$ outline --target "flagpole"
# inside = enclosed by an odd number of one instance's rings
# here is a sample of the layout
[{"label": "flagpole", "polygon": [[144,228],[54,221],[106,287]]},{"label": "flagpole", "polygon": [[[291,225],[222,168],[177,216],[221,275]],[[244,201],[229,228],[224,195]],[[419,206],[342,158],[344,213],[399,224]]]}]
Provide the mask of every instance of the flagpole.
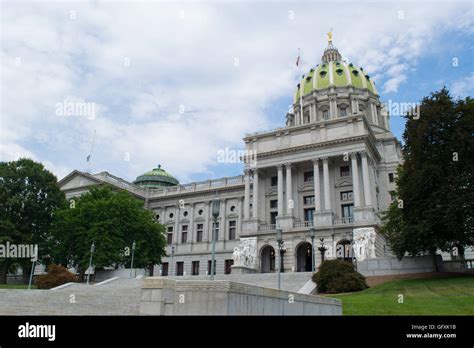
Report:
[{"label": "flagpole", "polygon": [[91,165],[91,161],[90,161],[94,147],[95,143],[96,130],[94,130],[93,138],[92,143],[91,149],[88,156],[87,157],[88,166],[87,168],[87,172],[90,173]]},{"label": "flagpole", "polygon": [[[300,124],[303,124],[303,95],[304,87],[303,89],[304,78],[302,78],[302,80],[300,83]],[[302,76],[301,74],[302,70],[301,68],[301,64],[298,65],[300,76]],[[299,48],[299,56],[301,60],[301,53]]]}]

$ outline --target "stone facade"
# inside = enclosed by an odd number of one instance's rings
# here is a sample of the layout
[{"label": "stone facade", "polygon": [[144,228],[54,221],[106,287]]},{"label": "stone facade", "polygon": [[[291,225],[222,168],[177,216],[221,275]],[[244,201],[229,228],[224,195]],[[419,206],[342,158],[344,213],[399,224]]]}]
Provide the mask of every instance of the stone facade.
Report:
[{"label": "stone facade", "polygon": [[276,229],[283,229],[283,268],[284,272],[299,271],[311,271],[311,241],[308,230],[313,227],[317,232],[314,239],[315,267],[319,265],[322,257],[318,249],[324,242],[326,258],[344,257],[352,259],[351,244],[354,228],[373,228],[376,233],[374,251],[376,257],[384,257],[389,251],[383,238],[378,234],[381,212],[387,209],[391,201],[391,192],[395,190],[394,176],[401,161],[400,144],[389,129],[389,117],[382,105],[374,88],[361,88],[351,84],[344,86],[331,83],[331,72],[328,88],[312,90],[296,100],[293,106],[294,112],[288,114],[286,126],[274,130],[246,135],[244,139],[247,156],[243,156],[244,174],[239,176],[160,188],[141,187],[104,172],[94,175],[75,171],[59,182],[67,197],[80,195],[94,185],[108,183],[125,190],[144,200],[146,208],[152,210],[159,221],[166,226],[169,243],[163,265],[155,268],[155,275],[178,275],[207,274],[210,268],[213,220],[211,208],[213,197],[220,200],[219,226],[216,243],[216,273],[230,273],[235,248],[240,248],[240,238],[255,237],[257,242],[255,269],[260,272],[273,272],[279,265]]}]

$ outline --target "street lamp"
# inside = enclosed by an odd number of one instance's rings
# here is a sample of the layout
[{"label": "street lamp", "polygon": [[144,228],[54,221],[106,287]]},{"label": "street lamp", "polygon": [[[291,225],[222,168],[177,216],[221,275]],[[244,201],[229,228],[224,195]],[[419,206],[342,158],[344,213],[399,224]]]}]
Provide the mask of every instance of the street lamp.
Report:
[{"label": "street lamp", "polygon": [[173,244],[171,247],[171,264],[169,268],[169,273],[171,273],[171,277],[173,274],[173,272],[171,272],[173,269],[173,258],[175,250],[175,246]]},{"label": "street lamp", "polygon": [[324,238],[321,238],[320,241],[321,243],[319,248],[318,249],[321,253],[321,263],[325,262],[324,261],[325,255],[325,253],[327,249],[326,245],[324,243]]},{"label": "street lamp", "polygon": [[38,248],[36,244],[35,249],[35,251],[33,256],[31,260],[32,262],[32,270],[31,268],[29,283],[28,290],[30,290],[32,282],[32,280],[36,264],[36,263],[38,259]]},{"label": "street lamp", "polygon": [[93,242],[90,249],[90,258],[88,271],[87,284],[88,285],[89,285],[91,269],[92,260],[93,254],[95,250],[95,246],[94,242]]},{"label": "street lamp", "polygon": [[214,279],[215,267],[215,249],[216,237],[216,232],[217,220],[219,216],[220,205],[220,201],[217,197],[212,200],[212,214],[214,223],[213,223],[212,244],[212,255],[211,268],[210,272],[212,281]]},{"label": "street lamp", "polygon": [[130,277],[132,278],[133,265],[134,257],[134,253],[136,245],[136,243],[137,242],[133,241],[132,246],[132,255],[131,262]]},{"label": "street lamp", "polygon": [[309,233],[311,240],[311,249],[312,267],[312,272],[313,274],[315,270],[315,266],[314,249],[314,240],[316,233],[316,231],[314,227],[311,227],[309,231]]},{"label": "street lamp", "polygon": [[280,259],[278,263],[278,289],[281,289],[281,260],[282,256],[281,252],[283,244],[284,243],[282,237],[282,229],[277,229],[276,232],[276,238],[278,249],[278,254]]}]

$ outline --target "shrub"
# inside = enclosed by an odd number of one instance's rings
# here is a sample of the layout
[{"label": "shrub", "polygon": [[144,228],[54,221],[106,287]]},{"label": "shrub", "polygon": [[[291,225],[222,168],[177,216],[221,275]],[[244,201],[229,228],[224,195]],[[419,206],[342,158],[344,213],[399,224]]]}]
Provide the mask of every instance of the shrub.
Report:
[{"label": "shrub", "polygon": [[312,280],[316,283],[318,292],[334,293],[359,291],[368,288],[364,276],[356,271],[355,270],[353,265],[349,262],[341,260],[325,260],[320,266],[317,273],[313,274]]},{"label": "shrub", "polygon": [[38,289],[49,289],[70,282],[76,282],[77,280],[75,275],[67,270],[65,267],[59,265],[51,264],[48,268],[48,274],[38,276],[35,281],[37,285]]}]

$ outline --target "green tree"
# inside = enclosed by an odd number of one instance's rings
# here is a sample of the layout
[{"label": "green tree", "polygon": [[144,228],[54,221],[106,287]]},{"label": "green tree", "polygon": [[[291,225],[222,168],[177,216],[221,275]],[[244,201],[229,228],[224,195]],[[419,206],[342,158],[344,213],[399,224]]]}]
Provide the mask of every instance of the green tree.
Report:
[{"label": "green tree", "polygon": [[474,199],[473,171],[474,167],[474,145],[473,141],[474,127],[474,101],[469,97],[464,100],[453,100],[447,89],[443,89],[424,98],[416,115],[406,115],[406,127],[403,135],[404,143],[403,150],[404,162],[398,171],[396,199],[391,205],[384,219],[385,223],[382,229],[396,255],[401,258],[407,253],[412,256],[427,252],[435,255],[436,250],[450,251],[456,245],[462,254],[464,245],[474,245],[473,219]]},{"label": "green tree", "polygon": [[[8,242],[16,244],[38,244],[39,255],[48,253],[47,247],[50,236],[50,227],[54,211],[66,203],[64,195],[59,188],[56,177],[41,164],[29,159],[22,158],[16,161],[8,162],[0,162],[0,245]],[[31,268],[31,259],[0,259],[0,283],[5,284],[8,269],[15,263],[19,263],[23,269],[24,278],[27,279]]]},{"label": "green tree", "polygon": [[134,267],[143,267],[161,263],[161,258],[165,253],[165,246],[164,227],[155,220],[152,212],[143,208],[143,202],[137,199],[125,191],[115,191],[109,186],[92,188],[89,192],[70,202],[69,207],[58,211],[54,218],[52,231],[54,236],[53,243],[53,258],[56,263],[78,266],[81,279],[87,269],[89,262],[91,243],[95,244],[93,263],[96,269],[130,263],[132,243],[136,241],[136,246],[134,258]]}]

